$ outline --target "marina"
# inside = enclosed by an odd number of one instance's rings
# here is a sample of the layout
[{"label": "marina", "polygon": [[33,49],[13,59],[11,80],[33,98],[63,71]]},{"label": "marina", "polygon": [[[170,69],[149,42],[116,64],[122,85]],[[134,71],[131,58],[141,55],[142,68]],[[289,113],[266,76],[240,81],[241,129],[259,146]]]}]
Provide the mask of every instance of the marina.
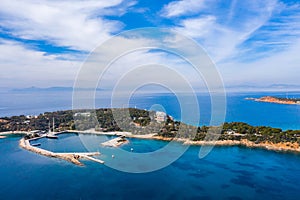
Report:
[{"label": "marina", "polygon": [[[36,141],[37,140],[45,137],[48,138],[46,134],[42,136],[30,139],[27,139],[23,138],[19,141],[19,145],[20,147],[29,151],[34,152],[41,155],[49,157],[53,157],[65,160],[72,163],[76,165],[83,166],[83,164],[78,160],[83,159],[87,160],[86,159],[102,164],[104,164],[104,161],[91,157],[92,156],[96,156],[100,155],[100,152],[82,152],[62,153],[55,153],[51,151],[40,148],[37,146],[41,146],[41,143],[35,143],[31,144],[30,142],[32,141]],[[65,132],[60,132],[54,133],[53,131],[52,136],[58,138],[57,134],[60,134]]]},{"label": "marina", "polygon": [[[198,159],[199,147],[193,146],[178,160],[166,168],[152,173],[142,174],[131,174],[119,172],[107,166],[109,162],[118,162],[123,157],[116,152],[109,154],[101,150],[105,163],[101,164],[85,158],[80,159],[86,165],[82,167],[73,165],[55,158],[50,158],[26,151],[21,150],[15,151],[19,141],[20,137],[9,137],[1,142],[0,146],[2,154],[0,167],[2,171],[0,183],[4,188],[6,186],[9,190],[2,188],[1,199],[16,199],[18,194],[22,194],[24,199],[39,199],[43,197],[54,199],[75,199],[79,197],[83,199],[109,199],[112,194],[116,194],[116,199],[132,199],[132,188],[140,190],[135,194],[141,199],[146,195],[154,199],[161,199],[162,194],[168,197],[173,195],[178,188],[188,192],[176,193],[176,199],[195,199],[195,194],[199,194],[199,187],[204,194],[212,194],[212,199],[216,199],[217,194],[224,193],[228,197],[242,197],[245,190],[250,192],[255,199],[260,200],[257,196],[262,194],[265,199],[270,195],[274,199],[295,199],[299,193],[299,172],[298,168],[300,161],[298,156],[291,154],[283,154],[257,149],[242,148],[237,146],[216,147],[210,155],[204,159]],[[156,140],[129,139],[131,145],[124,145],[129,152],[132,146],[135,152],[150,152],[163,147],[167,142]],[[75,135],[62,139],[60,134],[58,140],[42,139],[55,144],[61,140],[78,140]],[[170,185],[162,190],[157,190],[162,180]],[[60,191],[64,188],[62,193],[49,192],[49,188]],[[80,136],[92,139],[93,135],[85,134]],[[38,188],[36,192],[28,192],[29,188]],[[14,158],[18,160],[12,165],[9,161]],[[67,143],[68,148],[75,143]],[[182,181],[188,181],[188,184],[182,184]],[[260,188],[264,188],[263,193],[260,193]],[[203,199],[200,194],[196,199]],[[287,171],[287,164],[291,165]],[[220,173],[224,178],[220,180]],[[217,186],[212,189],[211,185]],[[154,190],[160,191],[155,194]],[[43,147],[45,142],[41,141]]]}]

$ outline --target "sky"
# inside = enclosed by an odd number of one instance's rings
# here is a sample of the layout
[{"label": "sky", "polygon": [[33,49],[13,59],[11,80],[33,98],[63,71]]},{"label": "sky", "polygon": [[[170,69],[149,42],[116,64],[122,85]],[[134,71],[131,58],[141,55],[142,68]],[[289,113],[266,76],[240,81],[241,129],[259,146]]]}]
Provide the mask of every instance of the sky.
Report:
[{"label": "sky", "polygon": [[[115,35],[127,30],[146,27],[158,27],[177,31],[195,40],[207,53],[217,68],[226,87],[245,87],[294,86],[299,86],[300,62],[300,1],[284,0],[179,0],[88,0],[84,1],[78,0],[0,0],[0,87],[10,88],[43,87],[63,86],[68,87],[73,86],[79,71],[91,52],[100,45]],[[153,51],[142,51],[133,53],[121,59],[107,79],[103,87],[110,88],[110,80],[115,79],[131,67],[147,60],[177,69],[197,85],[199,81],[184,63],[165,53]]]}]

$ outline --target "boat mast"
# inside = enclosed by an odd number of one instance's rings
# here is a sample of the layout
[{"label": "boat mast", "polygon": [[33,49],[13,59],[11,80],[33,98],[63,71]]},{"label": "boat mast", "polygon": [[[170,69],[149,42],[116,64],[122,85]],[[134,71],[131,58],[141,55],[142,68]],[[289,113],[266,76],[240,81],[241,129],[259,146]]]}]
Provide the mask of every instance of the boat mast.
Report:
[{"label": "boat mast", "polygon": [[50,133],[51,131],[50,122],[50,118],[49,120],[49,124],[48,122],[49,130],[48,132]]},{"label": "boat mast", "polygon": [[54,120],[54,116],[53,118],[53,132],[54,134],[55,125]]}]

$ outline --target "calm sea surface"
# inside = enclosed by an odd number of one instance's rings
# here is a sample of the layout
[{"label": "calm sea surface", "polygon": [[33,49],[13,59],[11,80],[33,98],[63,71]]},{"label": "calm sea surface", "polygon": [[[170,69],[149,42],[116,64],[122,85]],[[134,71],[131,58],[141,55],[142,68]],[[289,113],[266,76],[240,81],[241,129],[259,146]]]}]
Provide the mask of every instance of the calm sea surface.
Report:
[{"label": "calm sea surface", "polygon": [[[285,97],[286,93],[227,93],[226,112],[226,117],[225,121],[239,121],[248,123],[252,125],[263,125],[276,127],[284,129],[300,129],[300,105],[283,105],[245,100],[246,97],[259,97],[269,95],[280,97]],[[56,91],[28,92],[16,91],[14,92],[0,91],[0,117],[25,114],[23,115],[36,115],[48,111],[52,111],[72,109],[72,91]],[[169,94],[153,94],[149,95],[133,95],[129,101],[129,106],[144,109],[150,109],[153,105],[158,104],[164,107],[165,111],[176,119],[181,121],[180,109],[180,105],[175,95]],[[200,125],[209,124],[211,117],[211,111],[210,96],[206,94],[199,94],[198,98],[200,114]],[[96,93],[95,104],[97,108],[107,107],[111,107],[111,99],[100,93]],[[113,105],[120,107],[124,106],[123,101],[121,97],[118,104],[118,100]],[[289,97],[295,97],[300,98],[300,93],[288,93]],[[180,103],[189,105],[189,102],[182,102]],[[192,109],[190,112],[194,112]]]},{"label": "calm sea surface", "polygon": [[[238,147],[215,147],[209,155],[202,159],[198,158],[199,147],[190,147],[184,155],[167,167],[154,172],[138,174],[124,173],[111,168],[106,165],[102,165],[89,161],[84,161],[85,167],[80,167],[58,159],[45,157],[19,148],[17,143],[22,136],[15,136],[0,140],[0,199],[300,199],[300,155],[289,153],[279,153],[256,149],[250,149]],[[253,102],[244,100],[245,97],[257,97],[267,95],[263,93],[251,93],[249,94],[229,94],[227,100],[227,112],[226,121],[241,121],[256,125],[268,125],[285,129],[300,129],[300,106],[294,105],[283,105]],[[35,93],[17,92],[2,92],[0,100],[0,116],[7,116],[25,114],[37,114],[47,111],[63,110],[72,108],[71,92],[48,93],[44,92]],[[92,151],[98,150],[103,154],[98,157],[107,163],[114,162],[118,159],[118,155],[113,149],[101,147],[99,143],[108,139],[104,136],[67,134],[63,134],[56,140],[40,139],[41,147],[55,152]],[[177,109],[179,105],[175,97],[171,95],[151,95],[147,96],[137,96],[131,99],[130,106],[148,109],[154,104],[162,104],[168,113],[177,119],[181,117]],[[130,143],[121,147],[128,152],[132,147],[135,152],[152,152],[165,146],[167,142],[151,140],[130,139]],[[209,96],[199,96],[201,115],[200,125],[209,123],[210,105],[207,101]],[[100,97],[96,99],[97,107],[110,107],[110,100]],[[83,141],[92,141],[88,146]],[[268,95],[275,95],[279,96],[284,94],[277,93]],[[114,152],[115,158],[110,157]],[[296,92],[294,96],[300,96]]]}]

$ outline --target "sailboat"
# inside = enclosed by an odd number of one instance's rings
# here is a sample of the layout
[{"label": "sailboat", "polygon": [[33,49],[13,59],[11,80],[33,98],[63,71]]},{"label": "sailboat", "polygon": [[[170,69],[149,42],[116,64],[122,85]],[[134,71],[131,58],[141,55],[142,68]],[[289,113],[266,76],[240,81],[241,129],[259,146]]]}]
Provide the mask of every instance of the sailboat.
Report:
[{"label": "sailboat", "polygon": [[49,131],[47,135],[46,134],[46,138],[53,139],[58,139],[58,138],[54,133],[55,126],[54,119],[53,117],[53,132],[51,132],[50,121],[49,119]]}]

